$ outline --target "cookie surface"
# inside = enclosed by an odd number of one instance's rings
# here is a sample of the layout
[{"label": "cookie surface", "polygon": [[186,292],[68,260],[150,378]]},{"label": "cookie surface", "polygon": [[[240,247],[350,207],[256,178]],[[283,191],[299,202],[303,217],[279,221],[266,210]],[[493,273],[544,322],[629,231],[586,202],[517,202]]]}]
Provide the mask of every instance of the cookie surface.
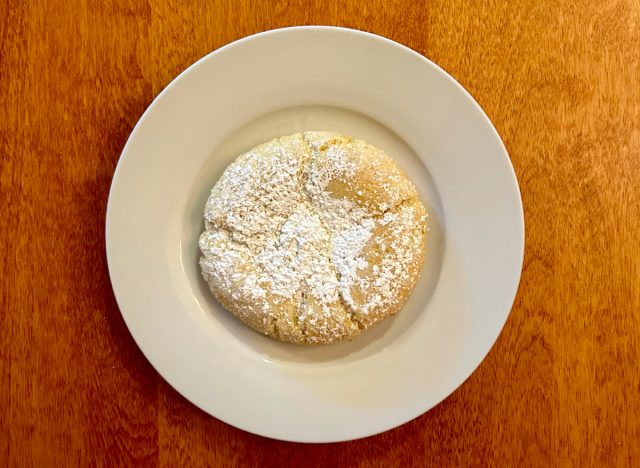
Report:
[{"label": "cookie surface", "polygon": [[278,138],[258,146],[237,158],[225,171],[212,190],[205,207],[205,230],[199,238],[201,272],[213,294],[231,313],[256,330],[279,340],[296,343],[324,344],[353,339],[374,324],[398,312],[415,286],[424,260],[427,229],[427,214],[415,188],[388,155],[363,141],[328,132],[306,132]]}]

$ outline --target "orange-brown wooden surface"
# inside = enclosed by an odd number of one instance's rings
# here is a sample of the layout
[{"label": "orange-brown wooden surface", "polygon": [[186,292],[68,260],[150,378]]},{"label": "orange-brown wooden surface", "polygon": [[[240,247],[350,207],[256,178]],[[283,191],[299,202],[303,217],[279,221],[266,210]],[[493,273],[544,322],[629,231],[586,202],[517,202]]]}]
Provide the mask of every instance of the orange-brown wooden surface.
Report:
[{"label": "orange-brown wooden surface", "polygon": [[[480,2],[459,0],[391,1],[210,1],[178,3],[164,0],[84,1],[0,0],[0,466],[156,465],[167,466],[315,466],[640,466],[640,2],[636,0],[521,0]],[[142,355],[125,327],[111,289],[104,252],[105,209],[112,174],[129,132],[153,97],[190,63],[226,43],[258,31],[299,24],[329,24],[364,29],[401,42],[434,60],[464,85],[482,105],[505,141],[520,181],[526,220],[526,253],[520,290],[505,329],[483,364],[459,390],[432,411],[399,428],[377,436],[353,442],[315,446],[274,441],[239,431],[194,408],[162,380]]]}]

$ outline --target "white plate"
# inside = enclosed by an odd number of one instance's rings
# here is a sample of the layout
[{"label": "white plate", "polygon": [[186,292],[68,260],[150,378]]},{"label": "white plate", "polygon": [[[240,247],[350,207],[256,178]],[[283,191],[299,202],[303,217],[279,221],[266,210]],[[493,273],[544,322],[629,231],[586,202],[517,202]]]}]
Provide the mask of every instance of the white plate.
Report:
[{"label": "white plate", "polygon": [[[276,30],[249,37],[215,51],[186,70],[160,94],[139,121],[125,147],[113,179],[107,214],[106,238],[109,269],[118,304],[136,342],[159,373],[186,398],[210,414],[241,429],[277,439],[310,442],[342,441],[375,434],[416,418],[452,393],[476,368],[491,348],[506,320],[517,289],[523,259],[524,221],[517,181],[506,150],[491,123],[473,98],[443,70],[412,50],[384,38],[354,30],[325,27],[304,27]],[[401,313],[351,343],[312,348],[280,343],[250,330],[222,309],[209,293],[198,271],[197,237],[203,228],[202,211],[210,188],[233,157],[267,139],[308,129],[333,130],[367,140],[392,154],[416,184],[432,214],[427,263],[420,282]]]}]

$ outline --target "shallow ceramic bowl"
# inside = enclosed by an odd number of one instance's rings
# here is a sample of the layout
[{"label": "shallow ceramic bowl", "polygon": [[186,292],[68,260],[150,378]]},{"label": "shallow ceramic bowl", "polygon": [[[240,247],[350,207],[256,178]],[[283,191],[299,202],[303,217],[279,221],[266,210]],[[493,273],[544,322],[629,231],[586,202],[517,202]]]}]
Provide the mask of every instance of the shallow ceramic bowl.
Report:
[{"label": "shallow ceramic bowl", "polygon": [[[368,436],[397,426],[429,410],[463,383],[486,356],[507,319],[518,285],[523,258],[524,230],[522,206],[517,181],[507,153],[492,124],[472,97],[442,69],[412,50],[384,38],[354,30],[326,27],[302,27],[276,30],[248,37],[215,51],[188,68],[159,95],[139,121],[125,147],[115,173],[109,200],[106,230],[108,264],[117,301],[134,339],[158,372],[186,398],[210,414],[241,429],[273,438],[309,442],[339,441]],[[229,314],[212,297],[199,273],[197,239],[203,228],[203,209],[208,193],[226,166],[239,154],[274,137],[310,129],[335,131],[364,139],[392,155],[416,185],[431,215],[427,260],[420,280],[402,312],[352,342],[320,347],[303,347],[279,342],[256,333]]]}]

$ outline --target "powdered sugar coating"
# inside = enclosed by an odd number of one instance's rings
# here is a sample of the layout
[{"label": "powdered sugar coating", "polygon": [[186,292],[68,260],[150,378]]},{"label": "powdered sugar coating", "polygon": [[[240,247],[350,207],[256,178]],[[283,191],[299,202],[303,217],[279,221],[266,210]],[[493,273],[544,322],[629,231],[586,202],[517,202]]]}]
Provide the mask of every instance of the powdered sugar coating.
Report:
[{"label": "powdered sugar coating", "polygon": [[317,344],[351,339],[379,321],[398,312],[416,283],[424,258],[427,215],[413,185],[385,153],[363,141],[328,132],[306,132],[279,138],[259,146],[240,156],[229,166],[213,189],[205,207],[205,230],[200,238],[202,273],[212,292],[228,310],[255,329],[283,341]]}]

